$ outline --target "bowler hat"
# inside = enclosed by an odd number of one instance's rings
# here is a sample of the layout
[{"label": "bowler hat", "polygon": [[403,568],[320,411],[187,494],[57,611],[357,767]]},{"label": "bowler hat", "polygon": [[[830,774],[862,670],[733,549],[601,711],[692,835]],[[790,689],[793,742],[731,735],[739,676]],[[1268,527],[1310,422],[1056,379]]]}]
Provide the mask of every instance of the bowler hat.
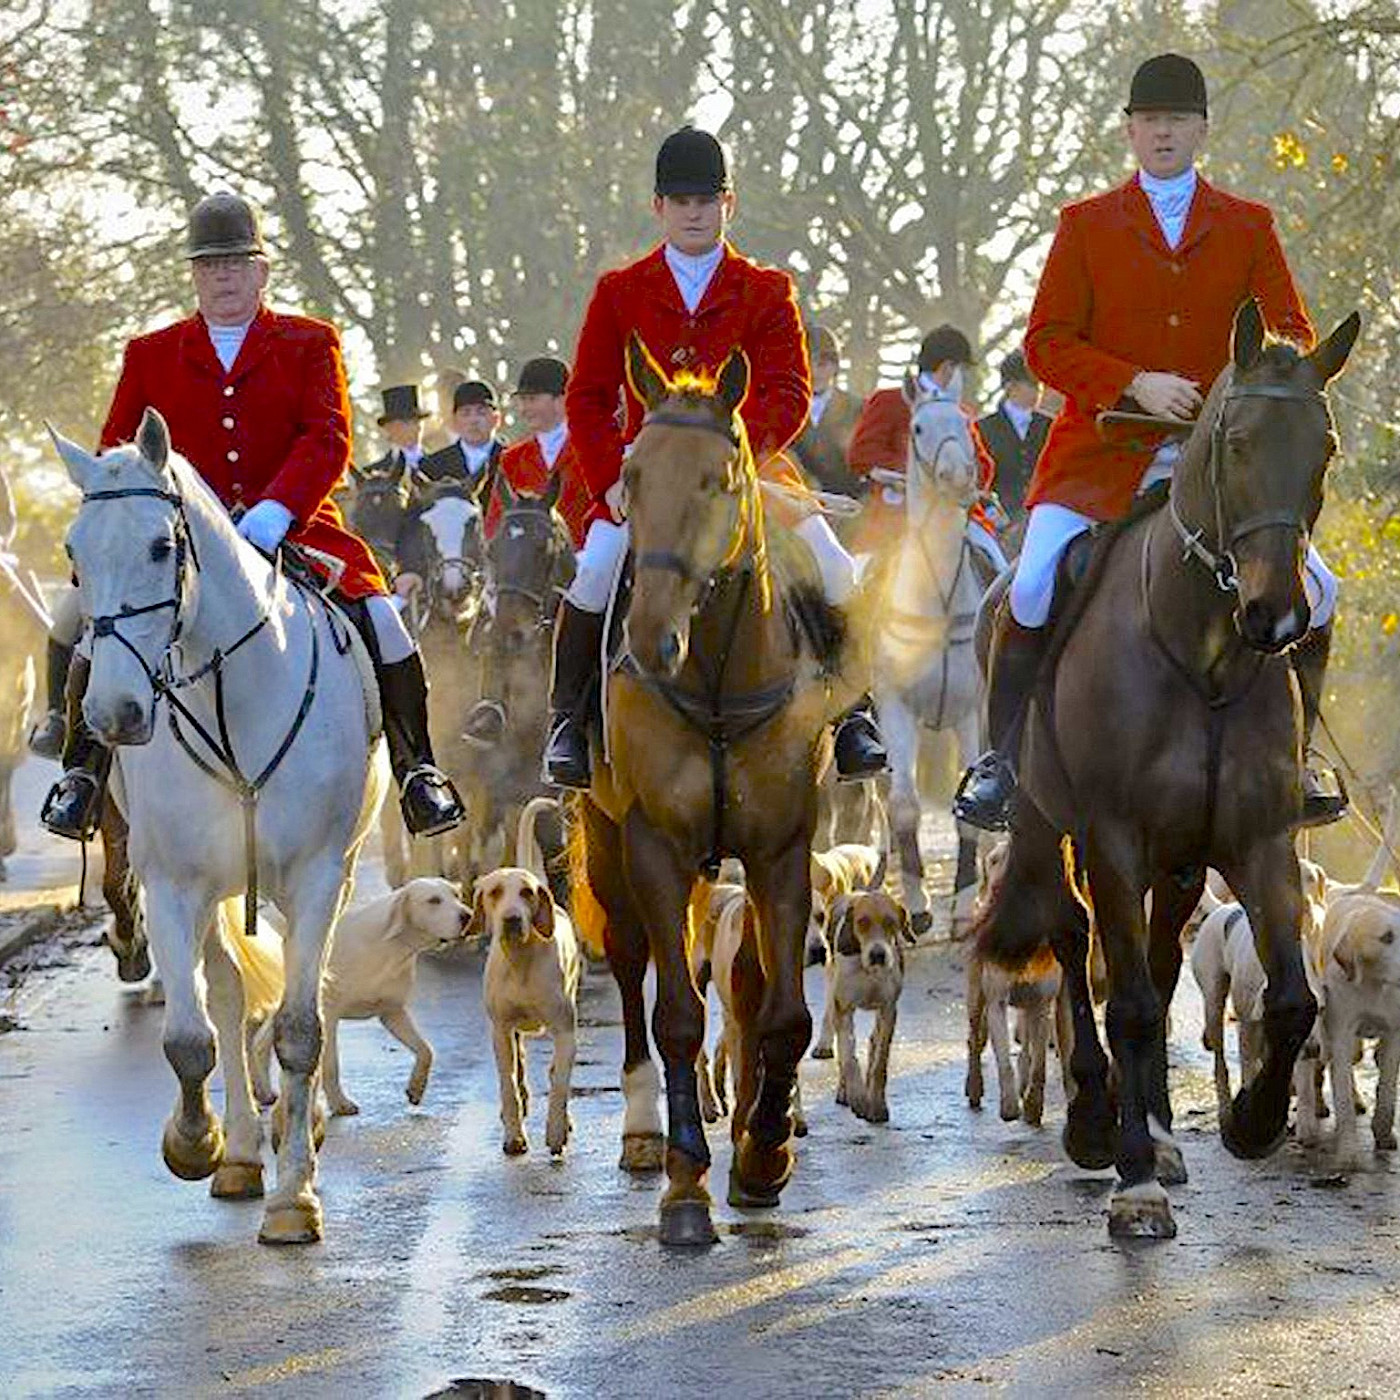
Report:
[{"label": "bowler hat", "polygon": [[418,405],[418,387],[415,383],[387,387],[382,390],[383,410],[377,421],[380,427],[391,421],[410,421],[424,419],[432,416]]},{"label": "bowler hat", "polygon": [[815,362],[831,362],[840,363],[842,356],[842,348],[839,338],[831,329],[823,325],[817,325],[812,328],[810,335],[812,358]]},{"label": "bowler hat", "polygon": [[496,392],[490,384],[480,380],[463,380],[454,391],[452,405],[454,412],[468,406],[484,406],[494,410],[497,406]]},{"label": "bowler hat", "polygon": [[1132,79],[1126,113],[1130,115],[1138,111],[1186,112],[1207,116],[1207,89],[1202,71],[1192,59],[1173,53],[1165,53],[1148,59],[1138,67]]},{"label": "bowler hat", "polygon": [[731,179],[726,151],[716,137],[691,125],[686,125],[666,138],[658,151],[655,176],[655,192],[658,196],[717,195],[731,189]]},{"label": "bowler hat", "polygon": [[970,343],[964,334],[951,325],[944,324],[929,332],[922,341],[918,357],[918,366],[921,371],[932,371],[942,364],[950,361],[962,365],[971,365],[973,361]]},{"label": "bowler hat", "polygon": [[250,202],[230,192],[220,192],[202,198],[191,211],[187,233],[187,259],[194,260],[210,257],[255,254],[265,256],[258,215]]},{"label": "bowler hat", "polygon": [[565,392],[570,369],[565,361],[552,356],[541,356],[528,359],[521,368],[515,391],[517,395],[541,394],[561,397]]},{"label": "bowler hat", "polygon": [[1029,368],[1023,352],[1019,349],[1009,352],[1001,362],[1000,371],[1001,383],[1005,386],[1017,383],[1035,385],[1037,380]]}]

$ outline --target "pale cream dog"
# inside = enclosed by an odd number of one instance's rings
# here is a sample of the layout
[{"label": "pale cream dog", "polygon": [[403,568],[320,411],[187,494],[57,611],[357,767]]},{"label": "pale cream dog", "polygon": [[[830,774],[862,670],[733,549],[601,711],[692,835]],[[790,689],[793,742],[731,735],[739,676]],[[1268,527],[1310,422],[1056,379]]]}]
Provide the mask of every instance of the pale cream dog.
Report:
[{"label": "pale cream dog", "polygon": [[[1012,973],[979,956],[976,946],[970,948],[967,973],[968,1058],[965,1091],[970,1107],[980,1109],[984,1092],[981,1055],[990,1037],[997,1068],[1000,1116],[1005,1122],[1020,1119],[1038,1128],[1043,1116],[1047,1055],[1053,1023],[1067,1101],[1071,1096],[1069,1060],[1074,1037],[1067,998],[1061,995],[1062,973],[1052,949],[1046,944],[1023,969]],[[985,908],[995,896],[1009,860],[1009,839],[1004,838],[991,847],[981,859],[977,908]],[[1015,1038],[1021,1048],[1019,1065],[1013,1064],[1009,1017],[1014,1012]]]},{"label": "pale cream dog", "polygon": [[[1361,1037],[1376,1037],[1377,1095],[1371,1130],[1377,1151],[1394,1151],[1397,1075],[1400,1070],[1400,895],[1364,889],[1337,895],[1328,907],[1321,933],[1312,950],[1311,973],[1321,987],[1319,1018],[1323,1051],[1332,1082],[1335,1118],[1334,1153],[1338,1166],[1346,1171],[1362,1164],[1356,1124],[1356,1093],[1353,1067]],[[1316,1099],[1300,1087],[1299,1138],[1307,1143],[1317,1138]]]},{"label": "pale cream dog", "polygon": [[[897,1007],[904,980],[903,945],[909,935],[909,914],[883,890],[868,890],[838,897],[831,910],[833,1004],[838,1070],[837,1101],[868,1122],[888,1122],[887,1087],[889,1056],[897,1019]],[[877,1017],[870,1038],[866,1069],[862,1075],[856,1052],[854,1014],[857,1010],[873,1011]]]},{"label": "pale cream dog", "polygon": [[498,1071],[505,1154],[518,1156],[528,1150],[523,1120],[529,1109],[523,1036],[549,1033],[553,1042],[545,1143],[554,1157],[563,1154],[570,1135],[569,1095],[576,1050],[576,1002],[581,970],[581,955],[570,917],[555,905],[545,879],[521,867],[504,867],[479,878],[474,887],[472,932],[491,937],[484,978],[484,1004],[492,1026],[493,1046]]},{"label": "pale cream dog", "polygon": [[[323,1083],[329,1110],[340,1117],[359,1113],[358,1106],[346,1095],[341,1084],[338,1054],[338,1022],[374,1018],[415,1056],[406,1091],[407,1101],[417,1106],[424,1096],[433,1060],[433,1050],[419,1030],[408,1007],[414,990],[417,958],[424,952],[461,942],[466,936],[471,915],[449,880],[418,877],[393,892],[346,910],[336,924],[322,984],[324,1025]],[[253,1074],[255,1093],[264,1104],[274,1101],[270,1080],[273,1024],[269,1016],[253,1038]],[[281,937],[270,931],[267,941],[269,950],[276,948],[280,976]]]},{"label": "pale cream dog", "polygon": [[[1225,1047],[1225,1024],[1227,1004],[1236,1018],[1240,1085],[1248,1084],[1259,1073],[1264,1057],[1264,994],[1268,979],[1257,954],[1251,925],[1240,903],[1218,903],[1200,923],[1191,951],[1191,969],[1203,997],[1203,1044],[1213,1055],[1218,1112],[1223,1116],[1228,1112],[1233,1094]],[[1302,937],[1305,967],[1313,993],[1321,1002],[1323,991],[1314,971],[1316,959],[1312,952],[1327,916],[1328,880],[1322,866],[1300,858],[1304,903]],[[1312,1080],[1317,1051],[1316,1044],[1299,1054],[1293,1082],[1300,1101],[1299,1134],[1304,1137],[1304,1096]]]}]

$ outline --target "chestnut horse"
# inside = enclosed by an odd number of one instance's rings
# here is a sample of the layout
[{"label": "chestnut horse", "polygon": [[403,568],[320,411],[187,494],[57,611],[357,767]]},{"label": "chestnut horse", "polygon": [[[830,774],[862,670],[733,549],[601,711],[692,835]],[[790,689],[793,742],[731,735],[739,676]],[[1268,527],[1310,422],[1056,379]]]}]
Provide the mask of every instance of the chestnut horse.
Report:
[{"label": "chestnut horse", "polygon": [[[1272,1154],[1284,1137],[1293,1065],[1316,1016],[1299,949],[1303,899],[1293,833],[1302,811],[1300,729],[1293,673],[1285,653],[1310,627],[1302,567],[1336,442],[1325,388],[1348,358],[1361,323],[1354,313],[1310,354],[1265,339],[1258,307],[1250,299],[1236,313],[1231,362],[1213,386],[1174,473],[1167,508],[1140,514],[1092,562],[1052,670],[1042,676],[1024,729],[1008,876],[978,931],[985,952],[1013,967],[1048,938],[1065,968],[1074,1019],[1073,1094],[1063,1137],[1067,1153],[1082,1167],[1116,1166],[1120,1179],[1110,1204],[1110,1233],[1168,1239],[1176,1229],[1164,1185],[1186,1179],[1180,1154],[1171,1141],[1164,1020],[1181,966],[1180,932],[1200,896],[1206,866],[1218,868],[1245,908],[1266,973],[1264,1062],[1221,1120],[1222,1140],[1237,1157]],[[1094,1021],[1086,974],[1087,920],[1067,881],[1066,837],[1082,863],[1111,980],[1106,1023],[1114,1081]]]},{"label": "chestnut horse", "polygon": [[[809,851],[817,813],[817,782],[831,755],[826,726],[858,693],[812,656],[794,613],[817,608],[816,636],[829,624],[816,583],[784,587],[770,562],[757,471],[737,412],[748,390],[749,362],[736,350],[713,381],[685,375],[672,383],[634,335],[627,353],[628,380],[648,411],[623,472],[636,577],[625,626],[625,656],[606,679],[606,755],[595,752],[592,790],[581,801],[582,860],[575,860],[575,910],[599,903],[606,918],[605,949],[622,996],[625,1035],[623,1168],[653,1171],[662,1164],[662,1141],[643,999],[643,980],[650,960],[658,967],[653,1028],[664,1066],[668,1120],[664,1159],[669,1182],[660,1207],[660,1237],[671,1245],[706,1245],[716,1239],[706,1181],[710,1158],[701,1116],[695,1066],[706,1014],[687,961],[689,900],[722,855],[740,858],[757,914],[756,943],[747,943],[734,970],[741,1038],[728,1201],[738,1207],[774,1206],[793,1169],[791,1099],[812,1026],[802,988],[804,939],[810,910]],[[579,911],[579,927],[588,937],[592,915]]]}]

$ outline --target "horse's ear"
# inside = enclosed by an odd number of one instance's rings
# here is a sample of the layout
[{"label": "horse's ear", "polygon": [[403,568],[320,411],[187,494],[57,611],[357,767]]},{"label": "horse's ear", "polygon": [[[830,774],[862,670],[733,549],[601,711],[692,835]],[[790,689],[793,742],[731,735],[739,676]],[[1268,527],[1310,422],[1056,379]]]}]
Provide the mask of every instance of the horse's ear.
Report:
[{"label": "horse's ear", "polygon": [[1264,324],[1257,302],[1253,297],[1249,297],[1238,307],[1234,321],[1232,335],[1232,356],[1236,372],[1245,372],[1256,363],[1262,351],[1264,338]]},{"label": "horse's ear", "polygon": [[1328,382],[1342,370],[1353,348],[1361,327],[1361,319],[1358,311],[1353,311],[1308,357],[1308,361],[1316,370],[1324,383]]},{"label": "horse's ear", "polygon": [[170,434],[165,419],[157,410],[148,406],[144,411],[135,441],[141,456],[159,472],[163,472],[167,465],[170,449]]},{"label": "horse's ear", "polygon": [[738,412],[747,395],[750,381],[750,367],[748,359],[742,350],[734,349],[727,357],[719,372],[716,388],[717,397],[731,417]]},{"label": "horse's ear", "polygon": [[914,370],[910,369],[904,375],[901,387],[901,394],[906,404],[912,408],[918,399],[920,388],[918,376]]},{"label": "horse's ear", "polygon": [[77,444],[66,438],[55,429],[52,424],[46,422],[46,426],[56,449],[73,483],[82,491],[87,490],[87,484],[96,466],[96,459]]},{"label": "horse's ear", "polygon": [[668,397],[671,391],[671,387],[664,372],[636,331],[629,334],[625,359],[626,375],[629,388],[647,409],[651,409]]}]

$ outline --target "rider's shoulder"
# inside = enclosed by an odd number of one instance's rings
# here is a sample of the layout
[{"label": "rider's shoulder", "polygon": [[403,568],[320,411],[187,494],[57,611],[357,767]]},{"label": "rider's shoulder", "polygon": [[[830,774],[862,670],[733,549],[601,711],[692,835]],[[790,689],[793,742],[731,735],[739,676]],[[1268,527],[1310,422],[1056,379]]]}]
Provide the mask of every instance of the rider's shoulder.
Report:
[{"label": "rider's shoulder", "polygon": [[281,339],[291,342],[315,345],[339,345],[340,337],[337,328],[328,321],[303,315],[269,310],[264,313],[267,317],[269,330]]}]

